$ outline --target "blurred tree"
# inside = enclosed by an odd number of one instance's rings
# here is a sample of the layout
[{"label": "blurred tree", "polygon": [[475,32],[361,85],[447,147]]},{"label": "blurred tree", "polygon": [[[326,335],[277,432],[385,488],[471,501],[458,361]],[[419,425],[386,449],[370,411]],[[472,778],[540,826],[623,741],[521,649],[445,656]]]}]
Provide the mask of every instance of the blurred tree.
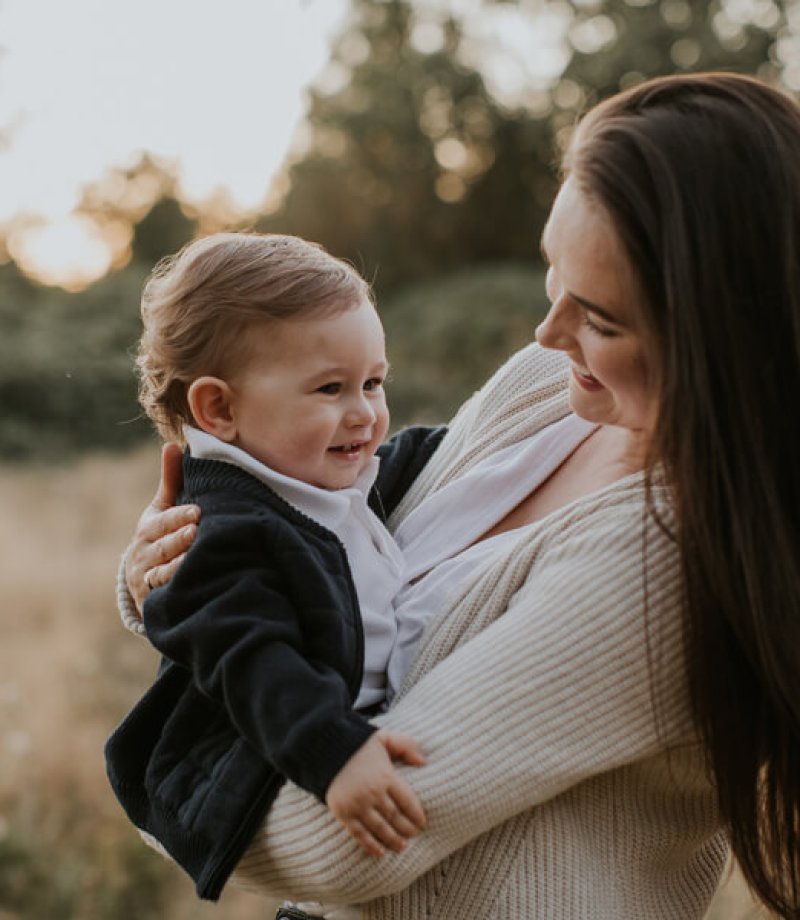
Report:
[{"label": "blurred tree", "polygon": [[787,30],[787,11],[792,4],[783,0],[714,0],[704,3],[675,0],[596,0],[586,3],[574,2],[575,14],[568,33],[573,55],[555,90],[566,103],[562,107],[570,114],[645,78],[677,72],[693,72],[720,69],[757,74],[773,84],[780,81],[784,64],[778,54],[777,37]]},{"label": "blurred tree", "polygon": [[[78,294],[32,284],[24,290],[19,279],[0,276],[0,291],[17,290],[20,296],[15,309],[7,307],[8,301],[2,296],[4,336],[0,337],[0,402],[4,407],[0,419],[0,457],[22,461],[32,457],[57,461],[90,447],[124,447],[142,439],[150,427],[140,419],[130,353],[139,333],[138,307],[144,269],[134,264]],[[10,331],[6,323],[6,311],[15,318]]]},{"label": "blurred tree", "polygon": [[24,274],[13,261],[10,260],[0,265],[0,327],[3,331],[3,335],[0,339],[0,348],[13,336],[20,334],[25,327],[30,315],[41,295],[43,288]]},{"label": "blurred tree", "polygon": [[259,222],[260,229],[279,229],[304,235],[353,260],[382,290],[472,261],[532,254],[533,240],[553,184],[547,154],[549,135],[545,124],[510,116],[492,100],[479,73],[457,61],[460,29],[453,17],[443,19],[439,48],[422,51],[415,41],[414,7],[405,0],[353,0],[352,22],[335,47],[327,79],[310,92],[304,148],[288,171],[289,190],[279,211]]},{"label": "blurred tree", "polygon": [[163,257],[176,252],[196,235],[197,223],[187,216],[180,202],[175,197],[163,197],[154,204],[143,218],[135,225],[131,247],[133,261],[151,267]]},{"label": "blurred tree", "polygon": [[109,169],[98,181],[85,189],[78,211],[92,220],[103,230],[115,249],[114,266],[120,269],[132,259],[151,268],[162,256],[175,252],[196,235],[198,228],[197,216],[191,213],[180,200],[174,166],[144,154],[132,167]]},{"label": "blurred tree", "polygon": [[[333,50],[330,68],[310,93],[305,130],[285,178],[287,190],[279,210],[259,221],[259,229],[278,229],[310,237],[354,261],[383,290],[463,265],[502,258],[536,258],[536,243],[556,186],[554,155],[582,108],[628,84],[652,75],[683,70],[723,68],[754,72],[777,82],[781,67],[776,41],[786,22],[786,3],[769,0],[714,0],[710,3],[691,3],[686,0],[581,0],[521,4],[489,0],[459,16],[449,1],[352,0],[351,20]],[[508,35],[508,24],[528,37],[529,56],[536,54],[536,32],[549,12],[563,27],[563,73],[542,79],[512,103],[489,91],[487,80],[504,50],[495,46],[484,63],[474,49],[474,28],[466,35],[469,18],[481,15],[505,17],[506,31],[498,31],[495,45]]]}]

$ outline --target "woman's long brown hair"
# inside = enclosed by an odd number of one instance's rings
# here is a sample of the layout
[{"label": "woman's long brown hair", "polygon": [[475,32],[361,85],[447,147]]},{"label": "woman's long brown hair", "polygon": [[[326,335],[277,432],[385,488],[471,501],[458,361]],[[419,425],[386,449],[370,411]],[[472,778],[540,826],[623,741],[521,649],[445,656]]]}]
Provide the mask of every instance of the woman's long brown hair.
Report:
[{"label": "woman's long brown hair", "polygon": [[800,916],[800,430],[800,107],[786,96],[753,79],[728,73],[659,78],[609,99],[588,114],[578,130],[566,165],[584,190],[610,214],[642,284],[644,325],[652,335],[660,385],[660,417],[652,450],[673,488],[685,588],[687,666],[693,711],[705,745],[735,855],[753,889],[771,909],[788,918]]}]

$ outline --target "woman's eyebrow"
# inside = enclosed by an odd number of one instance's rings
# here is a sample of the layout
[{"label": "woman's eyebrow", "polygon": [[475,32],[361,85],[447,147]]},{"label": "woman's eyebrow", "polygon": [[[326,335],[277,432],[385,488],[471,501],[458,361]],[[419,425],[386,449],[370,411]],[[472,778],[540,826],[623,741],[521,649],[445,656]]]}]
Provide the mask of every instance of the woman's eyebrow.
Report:
[{"label": "woman's eyebrow", "polygon": [[568,292],[570,297],[588,311],[595,313],[608,322],[615,325],[623,325],[615,315],[604,308],[594,303],[571,292]]}]

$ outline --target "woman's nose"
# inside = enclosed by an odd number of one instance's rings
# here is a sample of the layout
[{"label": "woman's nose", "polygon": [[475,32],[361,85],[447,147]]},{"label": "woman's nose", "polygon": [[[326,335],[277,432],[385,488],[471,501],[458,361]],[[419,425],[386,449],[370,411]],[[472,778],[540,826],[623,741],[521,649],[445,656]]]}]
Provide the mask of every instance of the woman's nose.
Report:
[{"label": "woman's nose", "polygon": [[561,298],[553,302],[544,320],[537,327],[535,331],[536,341],[543,347],[553,349],[565,349],[570,345],[572,338],[565,315],[565,308]]}]

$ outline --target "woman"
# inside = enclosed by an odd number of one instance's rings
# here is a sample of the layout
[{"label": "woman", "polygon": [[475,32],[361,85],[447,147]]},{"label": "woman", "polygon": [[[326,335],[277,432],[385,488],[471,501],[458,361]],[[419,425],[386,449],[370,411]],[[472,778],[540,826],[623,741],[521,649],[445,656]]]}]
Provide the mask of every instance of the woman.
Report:
[{"label": "woman", "polygon": [[[377,860],[363,856],[313,797],[287,785],[236,872],[236,883],[267,893],[362,904],[362,917],[701,918],[720,879],[729,844],[759,897],[783,916],[800,918],[800,469],[790,449],[800,369],[800,111],[792,101],[752,79],[721,74],[655,79],[604,102],[582,120],[565,158],[565,178],[543,236],[552,309],[537,331],[538,343],[515,356],[460,412],[443,442],[392,516],[391,525],[409,550],[438,524],[445,546],[420,566],[420,591],[438,580],[441,612],[429,629],[400,698],[381,723],[416,737],[428,763],[406,774],[428,813],[428,828],[403,851]],[[185,511],[172,510],[169,481],[144,517],[129,555],[127,579],[135,598],[168,576],[191,537]]]}]

